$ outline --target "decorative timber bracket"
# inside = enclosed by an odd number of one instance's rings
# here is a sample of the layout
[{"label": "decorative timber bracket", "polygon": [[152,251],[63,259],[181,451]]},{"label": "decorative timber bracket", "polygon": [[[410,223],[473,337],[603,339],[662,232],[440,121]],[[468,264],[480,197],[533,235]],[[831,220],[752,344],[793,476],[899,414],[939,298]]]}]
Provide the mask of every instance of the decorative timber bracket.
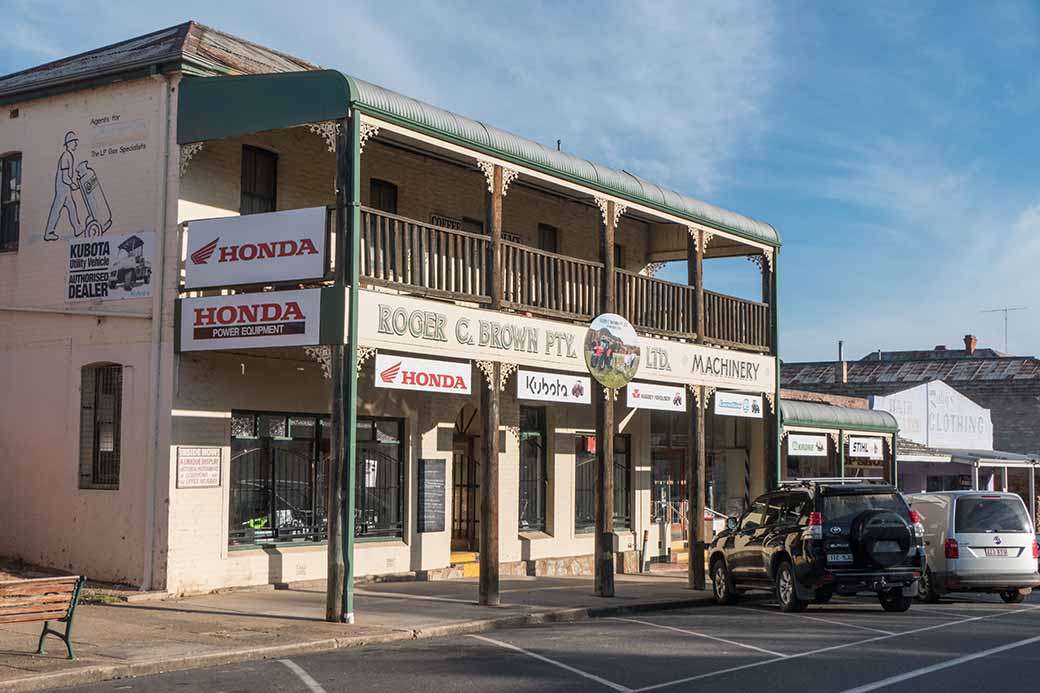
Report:
[{"label": "decorative timber bracket", "polygon": [[[601,211],[601,215],[604,225],[608,225],[608,214],[609,204],[612,200],[605,198],[595,197],[595,202]],[[613,201],[614,205],[613,225],[616,228],[620,218],[627,209],[627,205],[617,201]]]},{"label": "decorative timber bracket", "polygon": [[[493,378],[493,369],[495,362],[490,360],[478,360],[474,362],[483,375],[489,391],[493,391],[494,387]],[[512,373],[516,372],[518,368],[518,364],[504,362],[500,364],[500,370],[498,387],[500,391],[504,392],[509,378]]]},{"label": "decorative timber bracket", "polygon": [[688,233],[693,241],[695,249],[706,252],[708,245],[715,235],[714,233],[706,229],[703,231],[704,235],[704,247],[700,248],[699,234],[700,228],[693,225],[687,225],[686,228]]},{"label": "decorative timber bracket", "polygon": [[776,402],[775,393],[767,393],[763,393],[769,405],[771,414],[776,414]]},{"label": "decorative timber bracket", "polygon": [[[486,179],[489,194],[494,192],[494,169],[496,165],[493,161],[482,159],[477,159],[477,165],[483,173]],[[509,186],[518,176],[520,172],[503,166],[502,169],[502,195],[506,197]]]},{"label": "decorative timber bracket", "polygon": [[665,267],[665,263],[661,262],[649,262],[640,272],[639,274],[650,277],[654,277],[659,271]]},{"label": "decorative timber bracket", "polygon": [[774,251],[771,249],[764,249],[760,255],[748,255],[747,259],[758,267],[761,271],[765,271],[768,267],[768,272],[772,273],[774,265]]},{"label": "decorative timber bracket", "polygon": [[204,142],[192,142],[180,146],[180,163],[179,170],[181,178],[184,175],[192,158],[203,149]]},{"label": "decorative timber bracket", "polygon": [[320,367],[325,379],[331,379],[332,369],[332,362],[331,347],[325,345],[320,346],[309,346],[304,348],[305,353],[316,361]]},{"label": "decorative timber bracket", "polygon": [[379,130],[379,126],[362,121],[360,124],[359,133],[359,153],[362,153],[365,145],[368,140],[378,134]]},{"label": "decorative timber bracket", "polygon": [[334,153],[336,150],[336,143],[340,128],[340,122],[333,120],[307,124],[308,130],[313,133],[322,137],[326,144],[328,151]]}]

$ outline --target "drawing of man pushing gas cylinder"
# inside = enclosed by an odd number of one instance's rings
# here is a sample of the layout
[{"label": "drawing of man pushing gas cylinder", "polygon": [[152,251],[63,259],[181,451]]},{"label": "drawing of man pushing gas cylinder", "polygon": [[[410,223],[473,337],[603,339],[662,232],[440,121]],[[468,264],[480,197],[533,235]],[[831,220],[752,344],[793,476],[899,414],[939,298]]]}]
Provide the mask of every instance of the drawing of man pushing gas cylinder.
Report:
[{"label": "drawing of man pushing gas cylinder", "polygon": [[[105,233],[112,225],[111,210],[96,174],[87,161],[82,161],[76,164],[74,153],[78,147],[78,138],[74,131],[68,131],[64,139],[64,151],[60,154],[55,174],[55,190],[44,236],[45,241],[59,240],[57,228],[63,212],[67,215],[75,236],[79,237],[85,235],[89,237],[99,236]],[[80,222],[74,191],[79,191],[87,211],[87,218],[84,224]]]}]

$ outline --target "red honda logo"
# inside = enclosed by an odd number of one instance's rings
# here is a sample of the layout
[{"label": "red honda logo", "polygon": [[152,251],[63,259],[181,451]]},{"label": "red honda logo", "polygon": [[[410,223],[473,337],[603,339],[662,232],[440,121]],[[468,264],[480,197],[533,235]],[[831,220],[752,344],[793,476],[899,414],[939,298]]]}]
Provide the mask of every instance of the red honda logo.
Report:
[{"label": "red honda logo", "polygon": [[383,370],[380,374],[381,381],[388,383],[394,383],[401,369],[402,363],[398,361],[397,363]]},{"label": "red honda logo", "polygon": [[191,259],[194,264],[207,264],[207,262],[212,256],[216,250],[219,236],[210,242],[204,245],[191,254]]}]

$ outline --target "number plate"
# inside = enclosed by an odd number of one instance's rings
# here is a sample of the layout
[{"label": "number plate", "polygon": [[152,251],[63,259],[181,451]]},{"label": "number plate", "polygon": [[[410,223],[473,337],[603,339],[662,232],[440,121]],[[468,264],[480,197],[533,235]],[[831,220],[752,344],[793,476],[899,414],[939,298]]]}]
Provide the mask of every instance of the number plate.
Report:
[{"label": "number plate", "polygon": [[853,563],[853,556],[849,553],[827,553],[827,559],[828,563]]},{"label": "number plate", "polygon": [[1007,548],[1000,548],[988,547],[984,549],[984,551],[986,556],[1001,557],[1005,557],[1009,555]]}]

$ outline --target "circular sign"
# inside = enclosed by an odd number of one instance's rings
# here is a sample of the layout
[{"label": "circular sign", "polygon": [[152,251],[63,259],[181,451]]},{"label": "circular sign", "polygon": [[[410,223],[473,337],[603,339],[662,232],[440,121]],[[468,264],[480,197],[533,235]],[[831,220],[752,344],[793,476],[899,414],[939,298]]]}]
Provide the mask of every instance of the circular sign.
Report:
[{"label": "circular sign", "polygon": [[596,317],[590,325],[585,338],[584,353],[587,366],[591,375],[606,388],[618,389],[626,385],[636,374],[640,360],[640,347],[638,337],[633,327],[624,317],[611,313],[605,313]]}]

